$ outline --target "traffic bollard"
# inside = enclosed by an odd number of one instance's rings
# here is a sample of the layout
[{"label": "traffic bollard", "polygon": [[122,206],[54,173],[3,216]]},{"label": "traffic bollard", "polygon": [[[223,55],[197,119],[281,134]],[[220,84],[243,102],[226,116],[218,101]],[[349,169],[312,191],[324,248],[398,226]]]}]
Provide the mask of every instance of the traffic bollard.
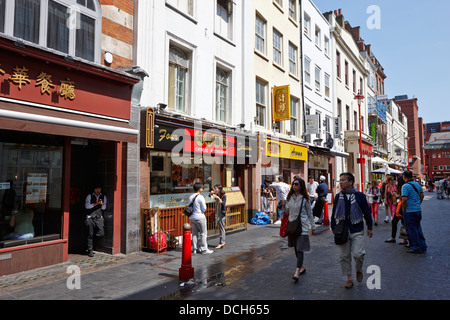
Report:
[{"label": "traffic bollard", "polygon": [[324,219],[323,217],[322,225],[324,225],[328,226],[330,222],[329,221],[329,206],[328,202],[325,202],[324,207]]},{"label": "traffic bollard", "polygon": [[191,240],[191,226],[188,222],[183,225],[183,238],[182,257],[182,261],[181,266],[179,269],[179,281],[187,281],[194,278],[194,268],[192,267],[192,263]]}]

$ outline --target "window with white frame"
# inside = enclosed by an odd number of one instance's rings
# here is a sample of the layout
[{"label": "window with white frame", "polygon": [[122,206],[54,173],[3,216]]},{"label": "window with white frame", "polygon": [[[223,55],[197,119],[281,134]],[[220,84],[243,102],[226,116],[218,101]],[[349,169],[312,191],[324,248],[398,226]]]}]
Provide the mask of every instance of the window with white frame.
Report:
[{"label": "window with white frame", "polygon": [[325,96],[328,98],[330,98],[330,76],[328,74],[324,73],[324,80],[325,92]]},{"label": "window with white frame", "polygon": [[329,56],[329,39],[326,35],[324,38],[324,51],[325,55]]},{"label": "window with white frame", "polygon": [[289,17],[295,21],[296,21],[296,0],[289,0]]},{"label": "window with white frame", "polygon": [[315,28],[315,43],[317,47],[321,48],[321,32],[320,28],[316,25]]},{"label": "window with white frame", "polygon": [[170,5],[180,11],[191,16],[193,16],[194,9],[193,11],[194,4],[194,0],[166,0],[166,3]]},{"label": "window with white frame", "polygon": [[267,100],[266,98],[267,84],[258,79],[256,81],[256,123],[254,124],[265,127],[266,125],[266,116]]},{"label": "window with white frame", "polygon": [[325,131],[328,137],[330,135],[331,137],[331,117],[327,116],[325,116]]},{"label": "window with white frame", "polygon": [[294,136],[297,136],[298,132],[298,127],[297,129],[298,123],[298,116],[299,100],[291,96],[291,100],[290,98],[291,104],[291,111],[290,130],[290,134]]},{"label": "window with white frame", "polygon": [[185,52],[176,47],[171,46],[169,50],[169,77],[168,90],[169,94],[168,101],[168,106],[169,108],[177,111],[186,112],[188,111],[187,96],[189,64],[189,55]]},{"label": "window with white frame", "polygon": [[309,38],[310,36],[311,22],[311,18],[305,12],[304,17],[304,27],[303,25],[305,36],[306,34]]},{"label": "window with white frame", "polygon": [[282,0],[274,0],[274,2],[276,2],[281,8],[282,6]]},{"label": "window with white frame", "polygon": [[100,7],[98,0],[0,0],[0,32],[27,41],[65,53],[69,55],[100,63],[101,27],[102,19]]},{"label": "window with white frame", "polygon": [[232,40],[232,22],[233,4],[233,0],[217,0],[217,7],[215,21],[215,32],[221,36],[227,39]]},{"label": "window with white frame", "polygon": [[310,67],[311,62],[309,58],[305,56],[304,61],[304,75],[305,79],[304,80],[307,84],[311,84],[311,80]]},{"label": "window with white frame", "polygon": [[278,31],[274,29],[273,32],[273,60],[277,65],[282,66],[282,36]]},{"label": "window with white frame", "polygon": [[255,25],[255,49],[260,52],[264,54],[266,54],[265,44],[266,42],[266,21],[261,18],[258,14],[256,14]]},{"label": "window with white frame", "polygon": [[321,70],[317,65],[315,68],[315,86],[316,92],[320,92],[321,88]]},{"label": "window with white frame", "polygon": [[221,68],[217,68],[216,71],[216,118],[218,121],[227,122],[227,110],[230,109],[228,106],[230,100],[229,97],[229,73]]},{"label": "window with white frame", "polygon": [[291,43],[289,43],[289,72],[294,75],[297,75],[297,47]]}]

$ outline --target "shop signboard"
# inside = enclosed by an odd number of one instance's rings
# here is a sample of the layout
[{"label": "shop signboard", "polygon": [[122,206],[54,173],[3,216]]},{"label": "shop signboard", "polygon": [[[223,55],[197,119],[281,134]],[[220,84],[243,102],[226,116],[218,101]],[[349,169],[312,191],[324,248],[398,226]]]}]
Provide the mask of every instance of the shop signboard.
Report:
[{"label": "shop signboard", "polygon": [[308,149],[305,147],[297,145],[284,142],[267,139],[266,142],[266,155],[270,157],[276,157],[296,160],[307,161],[308,159]]},{"label": "shop signboard", "polygon": [[272,87],[272,101],[273,121],[278,121],[289,120],[291,119],[290,104],[290,89],[289,85],[286,86]]}]

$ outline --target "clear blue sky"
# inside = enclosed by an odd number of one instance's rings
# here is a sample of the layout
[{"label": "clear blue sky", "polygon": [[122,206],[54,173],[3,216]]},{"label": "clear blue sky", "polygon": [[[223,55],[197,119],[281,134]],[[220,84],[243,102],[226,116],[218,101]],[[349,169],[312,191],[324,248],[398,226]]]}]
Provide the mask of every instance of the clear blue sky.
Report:
[{"label": "clear blue sky", "polygon": [[[387,76],[385,80],[385,93],[391,98],[397,95],[407,95],[418,99],[419,115],[426,123],[450,121],[450,0],[434,0],[428,1],[412,0],[312,0],[322,13],[341,9],[345,19],[352,27],[361,26],[361,37],[367,44],[371,44],[372,51],[382,65]],[[368,29],[367,22],[372,22],[373,12],[367,13],[367,9],[373,5],[379,7],[380,17],[379,28]]]}]

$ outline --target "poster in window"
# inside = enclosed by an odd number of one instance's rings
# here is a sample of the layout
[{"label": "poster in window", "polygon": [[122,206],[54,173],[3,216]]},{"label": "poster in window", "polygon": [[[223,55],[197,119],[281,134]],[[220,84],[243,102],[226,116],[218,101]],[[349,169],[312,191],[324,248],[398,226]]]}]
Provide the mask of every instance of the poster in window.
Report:
[{"label": "poster in window", "polygon": [[46,203],[47,185],[47,173],[29,173],[27,177],[26,197],[25,202],[26,204],[39,203]]}]

